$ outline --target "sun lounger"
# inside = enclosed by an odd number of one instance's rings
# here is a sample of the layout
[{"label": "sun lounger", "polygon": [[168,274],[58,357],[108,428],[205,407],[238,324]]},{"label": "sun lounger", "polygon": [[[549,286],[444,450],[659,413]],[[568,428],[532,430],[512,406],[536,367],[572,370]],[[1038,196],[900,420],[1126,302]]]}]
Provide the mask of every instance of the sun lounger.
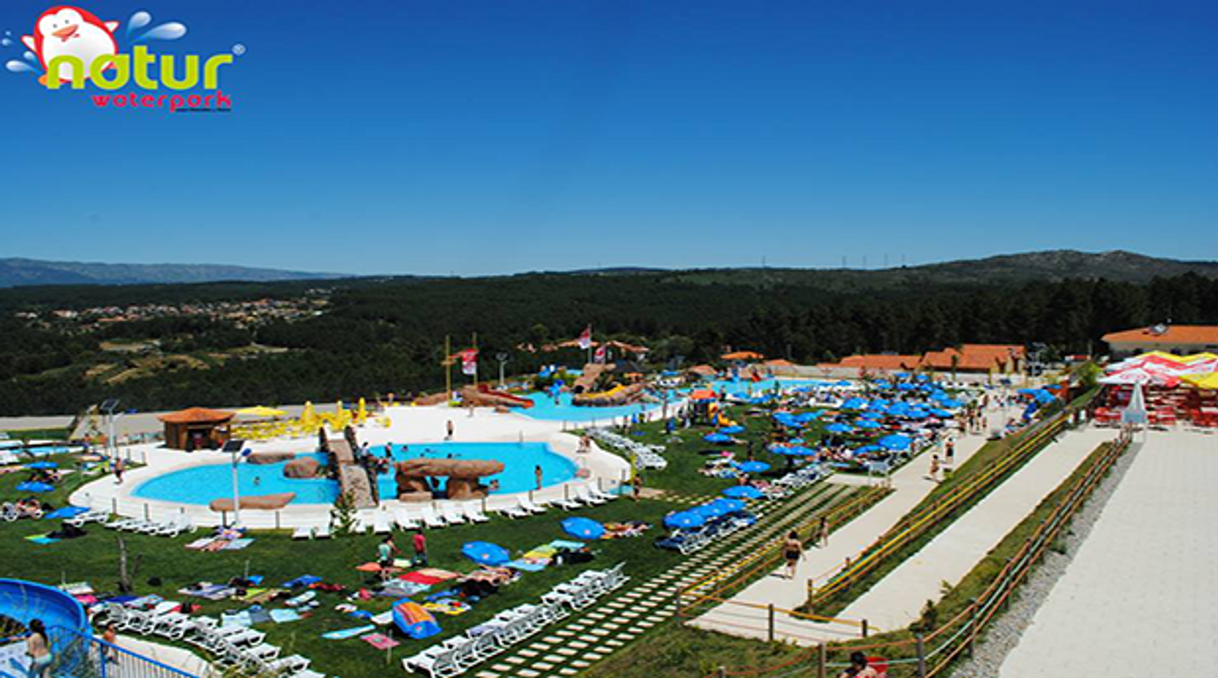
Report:
[{"label": "sun lounger", "polygon": [[422,509],[421,517],[427,528],[441,528],[446,527],[448,523],[439,516],[431,506],[427,506]]},{"label": "sun lounger", "polygon": [[583,504],[573,497],[569,497],[553,501],[553,505],[567,511],[576,510],[583,507]]},{"label": "sun lounger", "polygon": [[576,490],[576,498],[583,503],[590,505],[601,505],[607,503],[607,500],[596,497],[592,494],[591,489],[587,484],[579,486]]},{"label": "sun lounger", "polygon": [[312,539],[314,535],[314,527],[299,526],[293,532],[292,539],[296,540],[305,539]]},{"label": "sun lounger", "polygon": [[472,523],[484,523],[489,521],[489,519],[480,509],[477,502],[468,502],[464,504],[463,509],[465,517]]},{"label": "sun lounger", "polygon": [[403,530],[414,530],[420,527],[419,521],[412,517],[406,508],[397,508],[394,514],[394,520],[398,527]]},{"label": "sun lounger", "polygon": [[450,525],[457,525],[465,523],[465,518],[462,512],[458,510],[457,506],[451,503],[447,503],[440,508],[440,515],[443,520]]},{"label": "sun lounger", "polygon": [[528,518],[531,514],[522,507],[518,503],[499,509],[499,513],[512,519]]},{"label": "sun lounger", "polygon": [[373,530],[375,534],[381,535],[390,533],[392,528],[390,522],[387,512],[383,510],[376,510],[373,515]]}]

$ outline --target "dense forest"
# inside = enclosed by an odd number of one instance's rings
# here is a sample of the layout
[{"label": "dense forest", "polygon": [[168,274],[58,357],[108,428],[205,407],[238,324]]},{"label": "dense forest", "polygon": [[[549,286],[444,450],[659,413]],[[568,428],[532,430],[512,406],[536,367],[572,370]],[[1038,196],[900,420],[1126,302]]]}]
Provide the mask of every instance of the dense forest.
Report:
[{"label": "dense forest", "polygon": [[[250,330],[184,318],[116,324],[99,333],[35,327],[15,315],[24,310],[101,304],[176,303],[300,295],[308,283],[231,284],[12,289],[0,294],[0,415],[72,413],[105,397],[121,397],[125,406],[146,410],[196,405],[274,404],[433,390],[444,385],[442,360],[445,336],[452,336],[454,349],[468,346],[476,333],[484,374],[497,373],[496,354],[507,353],[509,373],[529,373],[546,362],[580,362],[580,352],[531,353],[518,348],[573,338],[590,322],[598,339],[610,337],[650,346],[654,365],[711,361],[725,348],[750,349],[804,363],[830,360],[855,352],[917,352],[966,342],[1043,343],[1058,352],[1103,351],[1098,338],[1108,331],[1162,322],[1218,324],[1218,280],[1191,273],[1139,283],[1084,279],[991,284],[923,284],[885,288],[831,289],[777,279],[760,285],[752,274],[693,279],[687,273],[641,272],[630,274],[537,274],[475,279],[372,279],[327,282],[331,302],[326,314],[298,322],[273,322]],[[195,367],[173,364],[149,376],[108,384],[89,377],[89,368],[110,357],[102,354],[101,341],[158,339],[161,351],[204,355],[252,344],[277,350]]]}]

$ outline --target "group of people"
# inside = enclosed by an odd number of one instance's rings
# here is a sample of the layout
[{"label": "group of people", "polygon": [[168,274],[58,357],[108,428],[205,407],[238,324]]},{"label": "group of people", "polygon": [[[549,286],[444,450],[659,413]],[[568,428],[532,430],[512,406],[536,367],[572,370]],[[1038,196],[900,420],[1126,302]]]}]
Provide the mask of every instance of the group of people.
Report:
[{"label": "group of people", "polygon": [[[786,566],[786,575],[788,579],[794,579],[798,563],[804,558],[805,546],[797,531],[791,530],[785,539],[782,550]],[[822,516],[819,521],[814,537],[814,545],[819,548],[827,547],[831,528],[826,517]]]},{"label": "group of people", "polygon": [[[388,580],[394,569],[395,557],[401,555],[401,551],[394,541],[392,534],[385,536],[377,547],[377,564],[379,568],[379,573],[382,581]],[[416,529],[411,538],[411,546],[414,554],[411,560],[412,567],[426,567],[428,563],[427,551],[428,547],[426,537],[422,529]]]}]

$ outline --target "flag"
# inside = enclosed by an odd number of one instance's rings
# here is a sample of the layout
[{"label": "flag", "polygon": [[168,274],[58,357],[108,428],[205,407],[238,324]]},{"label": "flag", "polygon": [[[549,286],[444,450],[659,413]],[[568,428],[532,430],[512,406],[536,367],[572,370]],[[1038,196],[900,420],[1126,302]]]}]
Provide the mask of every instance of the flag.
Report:
[{"label": "flag", "polygon": [[603,363],[606,361],[607,349],[606,345],[602,344],[595,350],[594,355],[594,362],[599,363]]},{"label": "flag", "polygon": [[472,376],[477,374],[477,359],[478,353],[477,349],[469,349],[461,353],[462,367],[463,374]]},{"label": "flag", "polygon": [[590,323],[579,336],[578,341],[579,348],[586,350],[592,346],[592,329]]}]

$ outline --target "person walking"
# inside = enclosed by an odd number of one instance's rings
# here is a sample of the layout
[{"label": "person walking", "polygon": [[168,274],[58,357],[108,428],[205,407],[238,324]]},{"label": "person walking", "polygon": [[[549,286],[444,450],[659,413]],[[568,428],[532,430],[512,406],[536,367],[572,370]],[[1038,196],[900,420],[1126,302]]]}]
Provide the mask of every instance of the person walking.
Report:
[{"label": "person walking", "polygon": [[934,454],[931,458],[930,467],[930,472],[929,479],[938,483],[940,467],[940,461],[938,455]]},{"label": "person walking", "polygon": [[822,516],[819,521],[816,536],[816,545],[821,548],[827,547],[830,533],[830,527],[826,516]]},{"label": "person walking", "polygon": [[114,624],[108,623],[103,631],[102,640],[110,646],[105,649],[105,656],[108,661],[113,664],[118,664],[117,637],[117,633]]},{"label": "person walking", "polygon": [[378,561],[380,577],[382,581],[388,580],[394,560],[394,555],[400,553],[393,541],[392,535],[386,535],[382,541],[378,546]]},{"label": "person walking", "polygon": [[945,465],[948,467],[954,467],[954,456],[955,446],[954,441],[950,436],[945,443]]},{"label": "person walking", "polygon": [[422,566],[426,567],[428,565],[427,550],[427,542],[422,529],[416,529],[415,533],[412,538],[412,547],[414,552],[414,556],[412,563],[416,566]]},{"label": "person walking", "polygon": [[454,433],[454,425],[451,419],[447,421],[446,428],[446,435],[445,440],[450,441],[453,439]]},{"label": "person walking", "polygon": [[28,625],[29,634],[26,640],[26,653],[30,658],[31,662],[29,670],[29,678],[46,678],[53,658],[50,647],[45,626],[41,619],[31,619]]},{"label": "person walking", "polygon": [[798,562],[803,558],[803,546],[796,531],[793,530],[789,532],[783,546],[783,553],[786,564],[786,575],[788,579],[794,579]]},{"label": "person walking", "polygon": [[541,491],[543,484],[543,471],[540,465],[536,465],[534,472],[536,484],[536,490]]},{"label": "person walking", "polygon": [[121,485],[123,482],[123,474],[125,465],[123,459],[120,457],[116,457],[114,464],[114,473],[117,484]]},{"label": "person walking", "polygon": [[860,651],[856,651],[851,654],[850,661],[850,666],[840,674],[840,678],[878,678],[879,675],[875,669],[871,667],[864,653]]}]

